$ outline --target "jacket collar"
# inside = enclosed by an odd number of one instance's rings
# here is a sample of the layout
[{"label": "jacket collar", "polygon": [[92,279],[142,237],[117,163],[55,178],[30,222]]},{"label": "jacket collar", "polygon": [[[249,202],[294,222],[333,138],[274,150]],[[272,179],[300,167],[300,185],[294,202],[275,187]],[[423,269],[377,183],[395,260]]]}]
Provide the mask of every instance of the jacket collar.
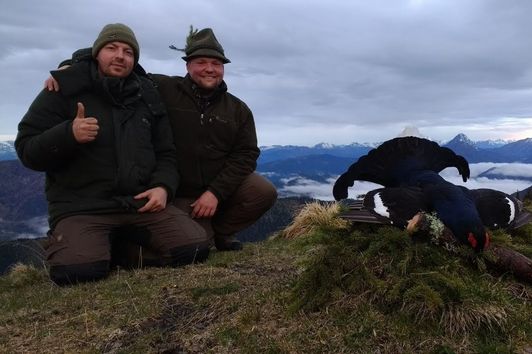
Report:
[{"label": "jacket collar", "polygon": [[137,99],[140,88],[140,82],[138,77],[133,71],[126,79],[120,79],[109,77],[102,78],[98,72],[97,63],[93,60],[87,61],[80,61],[63,70],[50,71],[52,75],[58,82],[62,92],[66,96],[75,95],[85,91],[94,90],[101,93],[114,104],[127,104]]}]

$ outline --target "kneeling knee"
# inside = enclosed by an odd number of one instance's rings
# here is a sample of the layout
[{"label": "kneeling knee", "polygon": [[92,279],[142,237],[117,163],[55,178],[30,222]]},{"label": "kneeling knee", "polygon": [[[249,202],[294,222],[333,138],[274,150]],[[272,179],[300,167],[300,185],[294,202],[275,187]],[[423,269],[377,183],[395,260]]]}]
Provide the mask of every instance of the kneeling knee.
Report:
[{"label": "kneeling knee", "polygon": [[277,199],[278,194],[276,189],[271,182],[262,186],[262,188],[256,190],[252,203],[255,203],[257,208],[262,210],[264,212],[270,209],[275,203]]},{"label": "kneeling knee", "polygon": [[266,192],[266,199],[269,200],[270,204],[270,208],[276,202],[278,195],[277,191],[274,185],[272,183],[271,186]]},{"label": "kneeling knee", "polygon": [[170,251],[171,261],[171,266],[180,266],[189,264],[202,262],[206,260],[209,254],[209,246],[206,242],[205,244],[197,244],[181,246],[175,248]]},{"label": "kneeling knee", "polygon": [[68,265],[54,265],[50,267],[49,272],[51,280],[58,285],[62,286],[64,285],[68,285],[99,280],[108,277],[110,266],[109,261],[96,261],[98,262]]}]

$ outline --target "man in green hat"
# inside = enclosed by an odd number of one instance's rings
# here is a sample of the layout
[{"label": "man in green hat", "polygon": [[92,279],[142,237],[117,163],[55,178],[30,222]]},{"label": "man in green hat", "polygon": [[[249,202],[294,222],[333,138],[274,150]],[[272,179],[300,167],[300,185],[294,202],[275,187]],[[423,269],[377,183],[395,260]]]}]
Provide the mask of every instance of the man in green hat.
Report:
[{"label": "man in green hat", "polygon": [[177,149],[178,164],[181,180],[177,190],[175,205],[187,212],[205,228],[209,234],[213,235],[216,247],[220,250],[238,250],[242,247],[239,241],[234,238],[234,234],[251,225],[273,205],[277,196],[275,187],[265,178],[254,172],[260,151],[258,147],[254,120],[251,112],[245,103],[228,92],[224,78],[224,64],[230,63],[221,45],[210,28],[195,30],[191,27],[184,50],[187,73],[186,77],[153,75],[169,113]]},{"label": "man in green hat", "polygon": [[[179,177],[179,182],[174,203],[177,207],[186,212],[205,229],[219,250],[240,250],[242,245],[233,235],[256,222],[276,202],[277,194],[274,185],[265,178],[254,172],[260,151],[258,147],[254,119],[250,110],[245,103],[227,91],[227,86],[224,80],[224,64],[230,63],[221,45],[210,28],[195,30],[191,27],[184,49],[170,48],[184,51],[187,73],[185,77],[155,74],[151,76],[156,82],[163,101],[167,109],[176,147]],[[72,58],[72,63],[83,61],[87,50],[78,50]],[[46,84],[49,90],[58,90],[57,84],[49,79]]]},{"label": "man in green hat", "polygon": [[[59,285],[100,279],[109,275],[113,254],[125,253],[127,249],[113,248],[116,234],[143,245],[153,254],[152,264],[157,265],[182,265],[207,258],[210,244],[205,231],[184,212],[171,205],[177,186],[176,155],[167,114],[152,80],[132,72],[139,57],[139,46],[132,30],[124,24],[110,24],[104,27],[94,42],[89,59],[51,74],[61,87],[61,92],[43,90],[36,98],[19,124],[15,145],[18,156],[26,167],[46,173],[46,194],[48,202],[50,231],[46,251],[50,278]],[[145,232],[117,232],[134,228]]]}]

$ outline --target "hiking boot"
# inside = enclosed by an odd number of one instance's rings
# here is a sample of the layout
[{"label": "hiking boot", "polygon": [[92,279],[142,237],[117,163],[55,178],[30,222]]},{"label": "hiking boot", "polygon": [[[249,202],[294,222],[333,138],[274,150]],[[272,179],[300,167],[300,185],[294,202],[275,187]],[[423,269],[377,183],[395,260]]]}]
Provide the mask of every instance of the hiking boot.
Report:
[{"label": "hiking boot", "polygon": [[243,245],[240,241],[233,237],[216,238],[215,236],[215,245],[218,251],[240,251],[243,249]]}]

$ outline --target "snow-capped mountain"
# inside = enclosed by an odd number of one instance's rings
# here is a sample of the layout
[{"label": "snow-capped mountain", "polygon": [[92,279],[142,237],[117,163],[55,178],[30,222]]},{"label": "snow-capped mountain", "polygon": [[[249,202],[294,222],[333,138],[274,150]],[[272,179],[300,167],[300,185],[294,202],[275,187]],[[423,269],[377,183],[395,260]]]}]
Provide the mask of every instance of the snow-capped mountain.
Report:
[{"label": "snow-capped mountain", "polygon": [[485,149],[492,149],[501,147],[510,143],[514,142],[514,140],[509,140],[498,139],[494,140],[488,140],[476,141],[474,145],[478,148]]},{"label": "snow-capped mountain", "polygon": [[506,144],[500,147],[487,149],[481,148],[464,134],[458,134],[457,136],[443,146],[450,148],[456,153],[465,157],[469,163],[482,162],[509,162],[532,163],[532,138],[528,138]]},{"label": "snow-capped mountain", "polygon": [[17,159],[17,157],[14,146],[14,142],[12,141],[0,141],[0,161],[5,160],[12,160]]},{"label": "snow-capped mountain", "polygon": [[261,147],[261,154],[259,158],[258,165],[262,164],[285,159],[298,158],[305,156],[318,155],[330,155],[340,157],[346,157],[350,158],[363,155],[375,146],[371,144],[364,144],[354,143],[347,145],[337,145],[325,143],[321,143],[311,147],[305,146],[296,146],[292,145],[282,146],[279,145],[266,147]]},{"label": "snow-capped mountain", "polygon": [[[508,143],[497,147],[502,141],[494,141],[493,145],[485,141],[480,144],[471,140],[464,134],[459,134],[451,140],[442,145],[451,149],[460,155],[464,156],[470,163],[483,162],[509,162],[532,163],[532,138],[525,139]],[[259,166],[268,163],[275,161],[288,159],[299,158],[305,156],[330,155],[338,157],[345,157],[354,160],[363,155],[379,144],[359,143],[354,143],[347,145],[338,145],[321,143],[312,147],[287,145],[289,146],[277,146],[261,147],[261,155],[259,159]],[[414,128],[409,128],[401,132],[400,136],[418,136],[419,131]],[[482,147],[487,145],[491,146],[488,148]]]},{"label": "snow-capped mountain", "polygon": [[[471,163],[478,162],[511,162],[532,163],[532,138],[523,139],[518,141],[508,142],[504,140],[487,140],[475,142],[470,139],[464,134],[458,134],[451,140],[443,145],[463,156]],[[306,146],[284,145],[261,146],[261,154],[258,161],[259,165],[279,160],[314,155],[321,155],[325,154],[339,157],[358,158],[381,143],[360,143],[356,142],[345,145],[337,145],[323,142],[310,147]],[[0,141],[0,161],[5,160],[16,160],[17,157],[13,141]],[[411,136],[424,137],[416,127],[407,127],[397,136]]]}]

